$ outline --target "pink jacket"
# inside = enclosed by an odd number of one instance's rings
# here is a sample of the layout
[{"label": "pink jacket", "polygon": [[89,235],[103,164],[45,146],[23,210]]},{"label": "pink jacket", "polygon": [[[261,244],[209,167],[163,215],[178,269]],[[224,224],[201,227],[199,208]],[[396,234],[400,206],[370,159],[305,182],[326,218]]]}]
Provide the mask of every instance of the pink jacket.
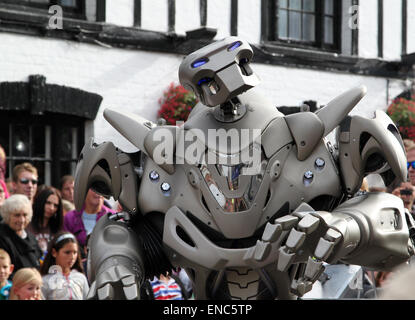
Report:
[{"label": "pink jacket", "polygon": [[[86,246],[86,241],[87,235],[85,227],[82,220],[82,214],[84,207],[79,211],[74,210],[67,212],[64,218],[64,229],[74,234],[79,242],[80,246]],[[96,217],[96,222],[104,215],[108,213],[115,213],[115,211],[103,205],[101,210]]]}]

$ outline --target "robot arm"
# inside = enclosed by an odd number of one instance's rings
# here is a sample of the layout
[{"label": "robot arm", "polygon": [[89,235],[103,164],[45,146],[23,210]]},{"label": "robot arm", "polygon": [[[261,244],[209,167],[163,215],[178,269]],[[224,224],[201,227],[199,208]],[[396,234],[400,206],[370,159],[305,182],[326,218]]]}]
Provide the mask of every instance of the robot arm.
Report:
[{"label": "robot arm", "polygon": [[92,284],[88,295],[88,299],[110,300],[115,299],[126,299],[131,300],[140,298],[140,289],[144,279],[144,268],[142,246],[138,237],[128,226],[127,222],[121,220],[117,221],[108,215],[103,217],[97,222],[88,244],[88,274],[89,280]]},{"label": "robot arm", "polygon": [[97,145],[91,139],[90,143],[85,145],[80,155],[75,176],[75,193],[74,198],[77,209],[81,210],[87,191],[91,188],[98,193],[107,197],[111,195],[121,203],[124,211],[116,214],[103,216],[97,223],[88,242],[88,252],[87,271],[91,287],[87,299],[140,299],[140,288],[144,278],[144,257],[141,240],[130,227],[130,218],[134,218],[138,215],[137,196],[137,175],[134,171],[131,157],[117,149],[110,141]]},{"label": "robot arm", "polygon": [[[276,219],[274,224],[269,224],[265,230],[273,230],[288,231],[287,236],[280,249],[277,266],[278,270],[284,272],[288,271],[291,266],[299,262],[308,260],[304,273],[292,282],[291,289],[294,293],[301,296],[312,289],[312,285],[324,271],[323,262],[332,263],[338,262],[361,265],[378,270],[389,270],[398,265],[407,261],[414,252],[414,246],[408,230],[407,217],[402,202],[398,197],[385,193],[368,193],[345,202],[332,212],[320,211],[312,211],[308,205],[304,204],[297,209],[292,214]],[[263,239],[273,237],[265,232]],[[410,226],[410,230],[414,227]]]}]

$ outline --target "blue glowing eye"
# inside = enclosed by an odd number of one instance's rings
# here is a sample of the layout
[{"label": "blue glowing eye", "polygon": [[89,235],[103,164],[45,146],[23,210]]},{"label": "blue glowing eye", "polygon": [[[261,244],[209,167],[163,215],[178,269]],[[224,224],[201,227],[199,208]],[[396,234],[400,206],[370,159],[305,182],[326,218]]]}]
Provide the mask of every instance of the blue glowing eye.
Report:
[{"label": "blue glowing eye", "polygon": [[227,51],[228,49],[228,51],[232,51],[234,50],[242,45],[242,42],[241,41],[238,41],[233,43],[228,47]]},{"label": "blue glowing eye", "polygon": [[197,68],[205,64],[209,61],[208,58],[203,58],[195,61],[191,64],[192,68]]},{"label": "blue glowing eye", "polygon": [[199,86],[204,83],[208,83],[212,81],[214,79],[210,78],[203,78],[199,80],[198,83]]}]

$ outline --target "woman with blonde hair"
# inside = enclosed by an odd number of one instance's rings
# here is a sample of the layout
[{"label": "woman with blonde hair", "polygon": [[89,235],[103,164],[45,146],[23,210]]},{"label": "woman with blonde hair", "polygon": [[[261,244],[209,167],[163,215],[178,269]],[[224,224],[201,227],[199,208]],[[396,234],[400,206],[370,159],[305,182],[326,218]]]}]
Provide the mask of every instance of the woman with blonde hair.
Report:
[{"label": "woman with blonde hair", "polygon": [[34,268],[22,268],[16,272],[12,280],[12,286],[10,292],[9,300],[43,300],[41,291],[42,283],[42,278],[38,270]]}]

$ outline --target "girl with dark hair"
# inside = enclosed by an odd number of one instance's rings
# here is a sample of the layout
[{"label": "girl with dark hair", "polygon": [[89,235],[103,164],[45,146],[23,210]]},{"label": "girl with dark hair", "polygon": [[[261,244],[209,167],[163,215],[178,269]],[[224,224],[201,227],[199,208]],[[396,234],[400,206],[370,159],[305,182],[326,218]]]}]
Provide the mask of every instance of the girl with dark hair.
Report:
[{"label": "girl with dark hair", "polygon": [[85,300],[89,290],[89,285],[86,277],[83,272],[80,248],[75,236],[71,233],[67,232],[59,232],[52,240],[49,245],[47,254],[41,269],[41,273],[43,277],[43,282],[42,291],[43,295],[46,300]]},{"label": "girl with dark hair", "polygon": [[52,187],[44,187],[35,197],[33,205],[33,215],[32,220],[28,227],[29,231],[34,234],[39,246],[43,253],[42,261],[46,254],[49,241],[54,235],[63,229],[63,210],[61,196],[59,191]]}]

